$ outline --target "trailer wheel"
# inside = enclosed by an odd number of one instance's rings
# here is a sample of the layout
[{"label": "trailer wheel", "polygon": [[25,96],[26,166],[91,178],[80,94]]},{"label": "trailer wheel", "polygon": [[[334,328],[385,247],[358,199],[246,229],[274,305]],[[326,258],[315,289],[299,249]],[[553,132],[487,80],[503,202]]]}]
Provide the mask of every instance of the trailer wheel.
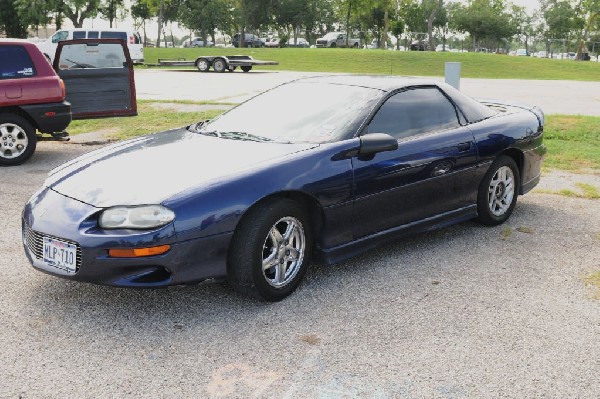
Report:
[{"label": "trailer wheel", "polygon": [[354,43],[353,47],[356,48],[360,47],[359,46],[358,43]]},{"label": "trailer wheel", "polygon": [[252,68],[252,66],[241,66],[241,70],[244,72],[249,72]]},{"label": "trailer wheel", "polygon": [[235,71],[237,67],[235,66],[230,66],[228,70],[231,72]]},{"label": "trailer wheel", "polygon": [[332,44],[331,42],[330,48],[334,48],[338,45],[334,42]]},{"label": "trailer wheel", "polygon": [[220,58],[218,58],[213,61],[213,68],[215,72],[219,72],[220,73],[224,72],[227,68],[227,65],[224,59]]},{"label": "trailer wheel", "polygon": [[210,67],[210,63],[206,59],[202,58],[197,60],[196,65],[197,69],[201,72],[206,72],[208,71]]}]

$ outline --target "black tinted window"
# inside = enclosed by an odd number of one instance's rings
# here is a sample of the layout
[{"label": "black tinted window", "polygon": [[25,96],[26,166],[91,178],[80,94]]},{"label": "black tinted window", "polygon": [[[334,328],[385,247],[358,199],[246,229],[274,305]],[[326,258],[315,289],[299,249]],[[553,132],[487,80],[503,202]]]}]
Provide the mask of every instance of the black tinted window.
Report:
[{"label": "black tinted window", "polygon": [[125,32],[116,32],[106,31],[101,33],[101,38],[108,38],[121,39],[127,41],[127,36]]},{"label": "black tinted window", "polygon": [[99,32],[97,31],[89,31],[88,34],[88,38],[92,39],[96,39],[99,38]]},{"label": "black tinted window", "polygon": [[368,133],[387,133],[399,139],[427,132],[443,130],[459,126],[456,110],[446,97],[436,88],[415,88],[393,95],[383,104],[369,125]]},{"label": "black tinted window", "polygon": [[86,37],[86,32],[84,31],[74,31],[73,34],[73,39],[85,39]]},{"label": "black tinted window", "polygon": [[32,60],[24,47],[20,46],[14,46],[0,46],[0,71],[0,79],[12,79],[25,78],[35,76],[36,72]]}]

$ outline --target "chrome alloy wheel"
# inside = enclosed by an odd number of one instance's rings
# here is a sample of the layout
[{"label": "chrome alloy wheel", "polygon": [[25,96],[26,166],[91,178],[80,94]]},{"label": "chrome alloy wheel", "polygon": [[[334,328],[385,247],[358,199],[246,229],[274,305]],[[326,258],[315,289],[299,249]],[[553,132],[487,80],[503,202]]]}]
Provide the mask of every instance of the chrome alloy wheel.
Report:
[{"label": "chrome alloy wheel", "polygon": [[11,123],[0,124],[0,157],[7,159],[15,158],[21,155],[27,148],[28,144],[28,140],[26,132],[18,125]]},{"label": "chrome alloy wheel", "polygon": [[488,190],[488,204],[490,212],[497,217],[504,215],[510,207],[512,203],[514,195],[514,174],[510,167],[506,166],[501,166],[496,172],[490,182]]},{"label": "chrome alloy wheel", "polygon": [[293,217],[284,217],[275,223],[271,228],[264,242],[262,252],[262,273],[269,285],[278,288],[285,286],[292,281],[302,266],[306,245],[305,233],[302,225],[299,220]]}]

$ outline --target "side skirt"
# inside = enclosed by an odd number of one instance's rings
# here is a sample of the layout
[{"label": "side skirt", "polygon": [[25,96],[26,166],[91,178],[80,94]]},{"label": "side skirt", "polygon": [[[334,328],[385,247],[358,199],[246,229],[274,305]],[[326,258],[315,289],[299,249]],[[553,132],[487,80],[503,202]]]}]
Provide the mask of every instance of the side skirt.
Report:
[{"label": "side skirt", "polygon": [[323,249],[316,249],[315,254],[315,260],[329,264],[337,263],[384,244],[399,238],[441,228],[477,217],[477,205],[469,205],[469,206],[435,216],[400,226],[367,236],[351,242],[334,247]]}]

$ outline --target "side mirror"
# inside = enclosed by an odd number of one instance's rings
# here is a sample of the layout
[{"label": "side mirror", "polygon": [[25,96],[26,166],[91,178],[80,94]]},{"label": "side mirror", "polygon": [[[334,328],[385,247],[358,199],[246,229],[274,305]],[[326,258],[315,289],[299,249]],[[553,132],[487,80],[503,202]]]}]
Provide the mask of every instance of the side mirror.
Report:
[{"label": "side mirror", "polygon": [[361,136],[360,137],[361,145],[358,154],[360,156],[364,156],[373,155],[380,152],[391,151],[398,149],[398,144],[397,139],[385,133],[371,133]]}]

